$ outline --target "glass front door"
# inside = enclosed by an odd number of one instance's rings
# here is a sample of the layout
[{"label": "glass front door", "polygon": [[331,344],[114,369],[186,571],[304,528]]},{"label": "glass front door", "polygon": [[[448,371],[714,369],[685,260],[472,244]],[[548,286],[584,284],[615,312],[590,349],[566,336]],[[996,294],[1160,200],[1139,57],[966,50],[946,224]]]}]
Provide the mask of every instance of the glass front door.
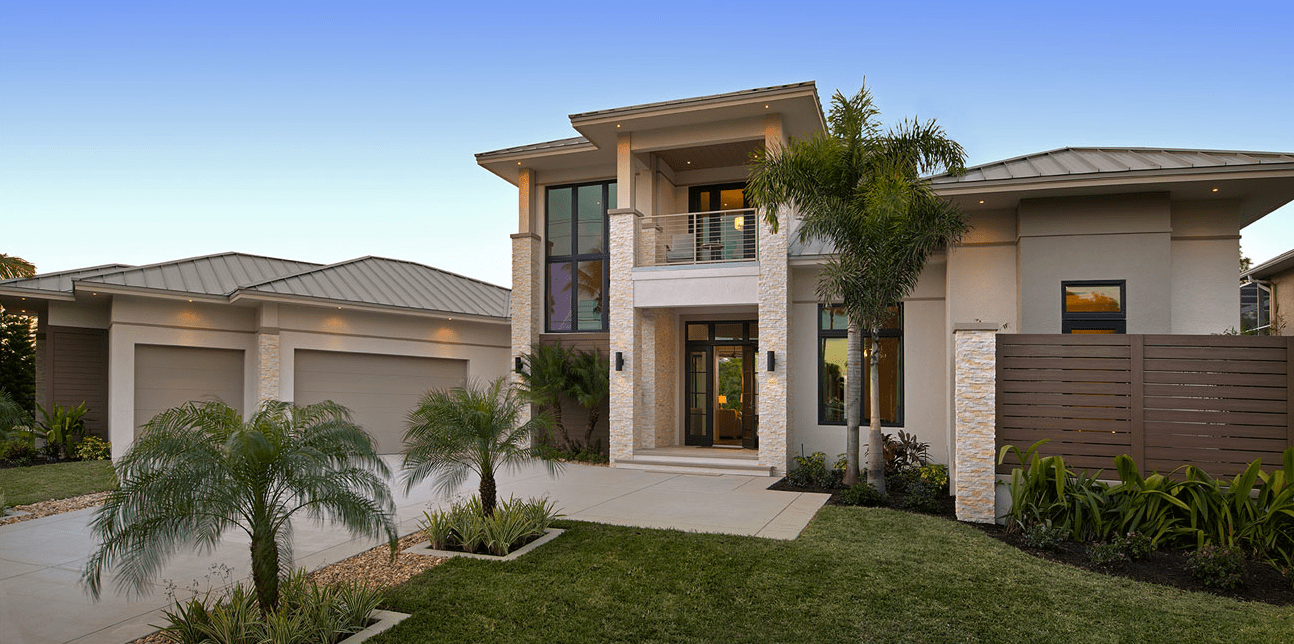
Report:
[{"label": "glass front door", "polygon": [[757,449],[757,426],[755,380],[757,325],[752,322],[717,322],[713,323],[687,323],[687,342],[685,368],[685,394],[687,405],[685,420],[685,444],[703,446],[716,445]]}]

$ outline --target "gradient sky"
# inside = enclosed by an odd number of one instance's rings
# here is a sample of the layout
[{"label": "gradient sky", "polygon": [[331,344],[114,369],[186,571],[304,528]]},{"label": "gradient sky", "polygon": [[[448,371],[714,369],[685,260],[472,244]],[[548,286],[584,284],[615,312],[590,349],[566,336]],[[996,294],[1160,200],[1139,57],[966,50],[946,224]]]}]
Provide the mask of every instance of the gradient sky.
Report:
[{"label": "gradient sky", "polygon": [[[838,88],[852,94],[865,76],[889,123],[905,117],[935,118],[967,149],[972,165],[1065,146],[1152,146],[1294,152],[1294,58],[1289,45],[1294,2],[1049,3],[865,3],[763,2],[541,3],[321,2],[79,2],[3,0],[0,17],[0,252],[23,256],[45,272],[112,262],[139,264],[230,250],[328,263],[370,254],[406,259],[509,285],[509,233],[515,232],[516,192],[511,186],[475,165],[472,153],[575,135],[566,116],[571,113],[814,79],[824,100]],[[1243,231],[1242,249],[1259,262],[1294,247],[1294,206],[1287,206]]]}]

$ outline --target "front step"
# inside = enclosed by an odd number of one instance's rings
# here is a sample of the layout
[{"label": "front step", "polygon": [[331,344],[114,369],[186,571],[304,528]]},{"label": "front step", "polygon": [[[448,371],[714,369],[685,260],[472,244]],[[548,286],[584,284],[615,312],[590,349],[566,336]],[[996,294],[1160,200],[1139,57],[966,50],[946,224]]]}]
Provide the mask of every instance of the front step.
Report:
[{"label": "front step", "polygon": [[614,466],[623,469],[631,469],[667,473],[701,475],[737,475],[767,477],[772,476],[772,467],[759,465],[756,459],[691,456],[642,455],[630,458],[617,460]]}]

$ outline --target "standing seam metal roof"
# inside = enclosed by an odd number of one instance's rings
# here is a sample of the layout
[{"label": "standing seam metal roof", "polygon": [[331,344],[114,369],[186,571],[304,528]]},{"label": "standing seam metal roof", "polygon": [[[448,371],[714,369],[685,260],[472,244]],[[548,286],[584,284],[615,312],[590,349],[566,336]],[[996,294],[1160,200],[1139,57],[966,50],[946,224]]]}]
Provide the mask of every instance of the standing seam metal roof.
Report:
[{"label": "standing seam metal roof", "polygon": [[206,295],[228,295],[239,288],[319,266],[318,264],[231,252],[171,261],[82,278],[76,281]]},{"label": "standing seam metal roof", "polygon": [[413,262],[370,256],[316,268],[241,288],[246,293],[263,293],[289,296],[481,316],[505,318],[509,315],[509,289]]},{"label": "standing seam metal roof", "polygon": [[1269,152],[1179,149],[1133,148],[1083,148],[1068,147],[970,167],[961,177],[945,173],[931,178],[933,184],[946,184],[985,181],[1144,171],[1186,169],[1200,169],[1294,163],[1294,154]]},{"label": "standing seam metal roof", "polygon": [[5,287],[27,290],[71,293],[73,289],[73,280],[80,279],[91,276],[132,268],[129,264],[107,264],[103,265],[37,275],[27,278],[13,278],[0,281],[0,287]]}]

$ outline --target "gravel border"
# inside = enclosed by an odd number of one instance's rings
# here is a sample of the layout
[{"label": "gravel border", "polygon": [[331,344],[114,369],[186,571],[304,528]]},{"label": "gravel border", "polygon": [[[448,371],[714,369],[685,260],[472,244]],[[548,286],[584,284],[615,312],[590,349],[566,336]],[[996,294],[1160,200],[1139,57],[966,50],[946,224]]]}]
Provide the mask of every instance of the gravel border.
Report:
[{"label": "gravel border", "polygon": [[31,504],[14,506],[10,509],[26,512],[27,514],[0,517],[0,525],[5,525],[98,506],[103,504],[110,492],[97,492],[89,494],[63,499],[43,501]]}]

